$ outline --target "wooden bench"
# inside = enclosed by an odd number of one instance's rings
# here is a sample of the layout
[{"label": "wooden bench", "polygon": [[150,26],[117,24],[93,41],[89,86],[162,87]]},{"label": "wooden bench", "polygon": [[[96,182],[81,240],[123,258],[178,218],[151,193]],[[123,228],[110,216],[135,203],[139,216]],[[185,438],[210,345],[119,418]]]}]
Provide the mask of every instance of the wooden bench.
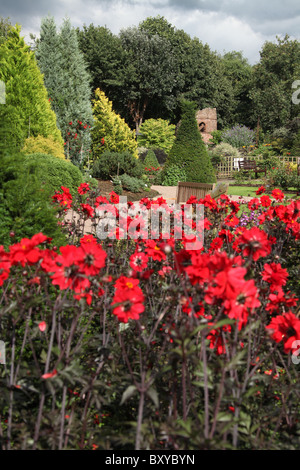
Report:
[{"label": "wooden bench", "polygon": [[177,204],[181,204],[186,203],[188,199],[192,196],[194,196],[198,199],[203,198],[215,188],[215,183],[208,184],[204,183],[186,182],[178,182],[177,188],[176,201]]},{"label": "wooden bench", "polygon": [[263,172],[265,175],[266,177],[266,168],[262,168],[257,166],[257,164],[255,160],[246,159],[238,161],[239,169],[239,170],[246,171],[253,171],[255,172],[255,176],[257,179],[257,173]]}]

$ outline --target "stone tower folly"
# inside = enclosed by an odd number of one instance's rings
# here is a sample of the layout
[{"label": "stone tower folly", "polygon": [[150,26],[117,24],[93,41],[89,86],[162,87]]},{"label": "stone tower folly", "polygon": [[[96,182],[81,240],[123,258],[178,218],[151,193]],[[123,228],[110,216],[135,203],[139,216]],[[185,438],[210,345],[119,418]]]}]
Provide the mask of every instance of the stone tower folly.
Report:
[{"label": "stone tower folly", "polygon": [[199,131],[201,132],[204,143],[208,143],[209,139],[212,137],[211,133],[216,130],[217,130],[217,113],[216,108],[207,108],[197,111],[196,115],[196,119],[198,124]]}]

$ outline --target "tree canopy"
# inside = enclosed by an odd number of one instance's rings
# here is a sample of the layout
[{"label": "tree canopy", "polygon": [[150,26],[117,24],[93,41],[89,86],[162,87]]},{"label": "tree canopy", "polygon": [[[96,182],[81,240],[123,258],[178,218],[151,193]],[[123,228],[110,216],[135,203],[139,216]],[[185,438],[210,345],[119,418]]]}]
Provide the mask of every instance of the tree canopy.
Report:
[{"label": "tree canopy", "polygon": [[49,94],[52,107],[56,114],[59,126],[66,144],[66,156],[78,165],[82,163],[90,146],[90,127],[93,122],[91,100],[90,75],[87,70],[83,54],[80,50],[75,29],[71,25],[70,20],[65,19],[58,34],[53,16],[42,19],[40,39],[37,44],[36,55],[40,69],[44,75],[45,84]]}]

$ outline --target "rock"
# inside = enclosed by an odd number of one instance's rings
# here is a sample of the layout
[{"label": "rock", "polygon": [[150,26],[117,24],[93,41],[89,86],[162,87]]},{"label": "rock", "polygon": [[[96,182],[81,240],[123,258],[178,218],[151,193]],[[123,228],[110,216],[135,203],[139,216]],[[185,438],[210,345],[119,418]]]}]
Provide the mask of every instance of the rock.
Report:
[{"label": "rock", "polygon": [[221,196],[222,194],[226,194],[228,190],[228,184],[222,182],[218,182],[220,183],[217,183],[214,189],[210,192],[212,198],[217,198]]}]

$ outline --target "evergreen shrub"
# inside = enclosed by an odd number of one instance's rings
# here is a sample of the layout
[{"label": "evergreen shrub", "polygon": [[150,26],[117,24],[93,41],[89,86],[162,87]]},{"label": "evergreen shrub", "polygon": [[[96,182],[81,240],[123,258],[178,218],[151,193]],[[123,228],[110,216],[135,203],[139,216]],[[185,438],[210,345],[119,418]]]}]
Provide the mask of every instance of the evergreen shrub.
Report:
[{"label": "evergreen shrub", "polygon": [[72,193],[76,192],[78,187],[83,181],[83,176],[78,167],[77,167],[69,161],[63,160],[50,155],[39,153],[31,154],[24,157],[24,166],[29,173],[35,175],[39,180],[41,184],[45,184],[48,192],[52,195],[56,191],[61,189],[61,186],[68,187]]},{"label": "evergreen shrub", "polygon": [[135,158],[130,152],[124,152],[118,153],[106,151],[97,158],[94,162],[92,173],[92,177],[103,180],[109,180],[115,175],[121,175],[125,173],[130,176],[137,177],[141,177],[144,169],[144,166],[140,160]]},{"label": "evergreen shrub", "polygon": [[216,182],[216,179],[213,167],[206,148],[199,131],[195,115],[195,103],[187,101],[182,101],[181,106],[182,112],[181,123],[178,130],[176,138],[165,165],[165,172],[171,165],[178,165],[179,168],[183,168],[186,174],[187,181],[191,182],[210,183]]}]

